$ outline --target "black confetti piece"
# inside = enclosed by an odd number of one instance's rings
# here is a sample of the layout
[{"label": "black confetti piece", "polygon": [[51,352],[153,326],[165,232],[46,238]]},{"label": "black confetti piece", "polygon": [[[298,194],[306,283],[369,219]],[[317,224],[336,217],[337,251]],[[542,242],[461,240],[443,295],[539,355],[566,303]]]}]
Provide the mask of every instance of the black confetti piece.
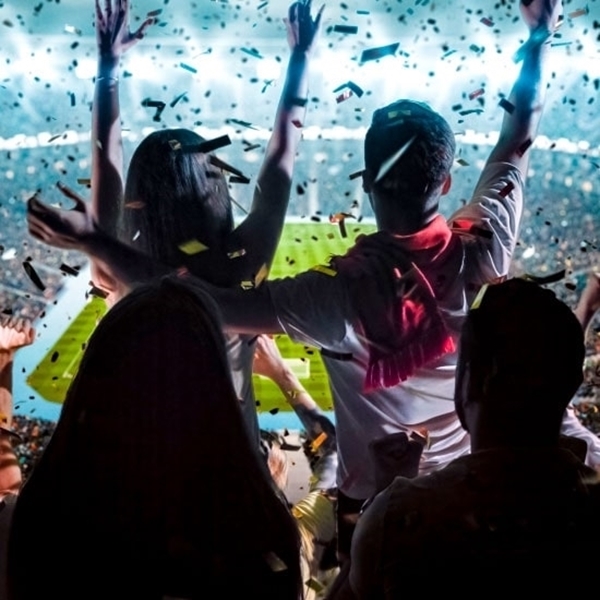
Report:
[{"label": "black confetti piece", "polygon": [[368,49],[363,51],[360,58],[360,64],[370,61],[379,59],[388,56],[393,56],[396,52],[400,45],[399,43],[392,44],[380,47]]},{"label": "black confetti piece", "polygon": [[23,262],[23,267],[26,273],[30,279],[34,284],[41,292],[45,291],[46,287],[37,273],[29,261]]},{"label": "black confetti piece", "polygon": [[333,27],[333,31],[337,33],[350,34],[355,34],[359,31],[357,26],[345,25],[336,25]]},{"label": "black confetti piece", "polygon": [[228,135],[224,135],[217,138],[205,141],[199,144],[185,146],[181,147],[181,151],[185,153],[204,153],[206,154],[218,149],[231,145],[231,140]]}]

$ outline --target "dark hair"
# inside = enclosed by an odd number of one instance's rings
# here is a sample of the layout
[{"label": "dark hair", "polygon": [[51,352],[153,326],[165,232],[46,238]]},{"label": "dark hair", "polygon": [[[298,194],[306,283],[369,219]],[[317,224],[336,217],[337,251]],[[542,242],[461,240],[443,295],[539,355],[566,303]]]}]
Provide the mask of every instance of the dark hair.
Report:
[{"label": "dark hair", "polygon": [[[198,598],[215,589],[224,597],[234,597],[241,588],[251,597],[297,600],[301,586],[297,526],[246,431],[238,401],[232,386],[220,325],[212,300],[173,277],[136,288],[107,313],[92,335],[77,375],[70,387],[54,436],[22,491],[15,510],[9,556],[9,576],[14,598],[71,597],[74,589],[87,598],[113,597],[118,589],[125,596],[148,598],[177,597]],[[40,551],[40,537],[60,543],[60,551],[50,546]]]},{"label": "dark hair", "polygon": [[180,247],[194,239],[209,248],[218,249],[233,228],[233,214],[226,181],[220,170],[211,164],[208,154],[194,151],[204,140],[201,136],[187,129],[166,129],[151,133],[141,142],[132,156],[127,175],[124,198],[124,207],[119,227],[119,237],[122,241],[155,258],[172,266],[184,265],[187,257]]},{"label": "dark hair", "polygon": [[392,196],[403,195],[410,197],[425,197],[442,184],[449,173],[453,162],[455,150],[455,140],[453,132],[446,120],[424,103],[403,99],[375,111],[365,138],[364,149],[366,168],[374,182],[383,164],[408,143],[406,150],[389,171],[380,181],[374,183],[374,188],[378,191]]},{"label": "dark hair", "polygon": [[534,419],[543,420],[546,414],[555,420],[560,418],[582,381],[582,370],[585,353],[583,330],[573,311],[550,290],[530,281],[516,278],[487,287],[479,306],[470,310],[463,325],[459,355],[459,371],[468,365],[470,378],[481,395],[470,400],[488,403],[497,402],[504,411],[515,401],[515,411],[522,409],[514,418],[523,420],[528,410]]}]

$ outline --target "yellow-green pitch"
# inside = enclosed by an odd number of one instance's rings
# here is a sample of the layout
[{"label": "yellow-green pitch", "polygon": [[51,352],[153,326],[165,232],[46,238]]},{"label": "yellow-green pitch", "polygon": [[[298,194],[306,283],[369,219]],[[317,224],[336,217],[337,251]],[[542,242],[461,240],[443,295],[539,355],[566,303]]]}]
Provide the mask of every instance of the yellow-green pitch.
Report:
[{"label": "yellow-green pitch", "polygon": [[[343,253],[354,241],[357,235],[374,231],[375,226],[360,224],[346,220],[347,237],[342,237],[340,227],[329,223],[286,223],[269,278],[278,278],[304,271],[316,265],[325,263],[330,255]],[[73,320],[65,332],[28,377],[27,383],[48,401],[62,403],[69,385],[78,368],[86,343],[96,324],[105,311],[104,302],[94,297]],[[314,349],[293,343],[286,335],[278,335],[276,340],[282,354],[299,376],[303,384],[324,411],[332,408],[327,379],[319,353]],[[255,376],[254,380],[256,397],[260,411],[290,410],[284,399],[272,381]]]}]

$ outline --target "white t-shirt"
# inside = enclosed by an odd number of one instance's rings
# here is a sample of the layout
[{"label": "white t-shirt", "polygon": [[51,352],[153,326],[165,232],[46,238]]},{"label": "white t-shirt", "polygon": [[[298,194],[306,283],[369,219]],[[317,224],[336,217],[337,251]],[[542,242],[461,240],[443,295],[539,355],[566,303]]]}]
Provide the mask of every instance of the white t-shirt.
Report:
[{"label": "white t-shirt", "polygon": [[254,393],[252,378],[255,346],[252,342],[256,336],[229,333],[225,332],[226,349],[235,391],[238,397],[246,426],[251,439],[258,449],[260,439],[258,418]]},{"label": "white t-shirt", "polygon": [[[355,319],[347,288],[341,279],[314,270],[296,276],[266,283],[281,326],[293,340],[322,349],[322,357],[328,374],[335,412],[339,457],[338,484],[340,490],[350,498],[365,499],[375,494],[375,483],[368,453],[368,442],[388,434],[422,428],[428,429],[431,442],[423,454],[420,472],[425,473],[444,466],[457,457],[469,452],[469,440],[456,415],[453,401],[456,354],[449,354],[419,370],[406,381],[394,387],[367,393],[362,392],[368,360],[368,347],[356,334],[353,324]],[[461,237],[462,264],[453,288],[441,307],[447,324],[457,341],[462,320],[481,285],[507,275],[517,238],[523,205],[523,180],[518,168],[506,163],[493,163],[484,168],[471,201],[453,214],[448,223]]]}]

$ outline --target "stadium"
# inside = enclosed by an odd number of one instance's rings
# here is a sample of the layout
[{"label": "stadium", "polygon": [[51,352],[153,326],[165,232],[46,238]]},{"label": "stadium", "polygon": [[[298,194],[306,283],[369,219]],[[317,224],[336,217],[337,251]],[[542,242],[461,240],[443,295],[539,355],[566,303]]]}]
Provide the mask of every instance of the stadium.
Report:
[{"label": "stadium", "polygon": [[[371,211],[356,174],[364,168],[362,141],[373,110],[402,96],[425,101],[447,118],[455,130],[457,142],[452,191],[441,206],[447,216],[469,198],[485,160],[498,135],[503,114],[500,102],[508,93],[519,66],[514,57],[526,34],[513,3],[498,2],[486,12],[459,1],[450,9],[426,0],[410,2],[347,2],[326,8],[322,39],[312,67],[308,111],[294,177],[287,222],[270,277],[290,276],[345,250],[359,233],[375,229]],[[3,117],[0,138],[0,310],[34,319],[39,340],[18,354],[14,382],[16,413],[55,420],[87,339],[105,307],[92,293],[86,258],[81,254],[56,250],[40,244],[26,232],[26,200],[37,191],[46,202],[68,205],[55,186],[59,180],[85,196],[90,178],[90,119],[95,58],[92,3],[70,0],[55,3],[27,0],[0,3],[2,73],[0,96]],[[280,91],[287,52],[284,27],[285,7],[281,2],[240,2],[216,1],[161,3],[140,0],[132,5],[133,22],[158,9],[158,23],[141,43],[123,58],[121,90],[121,110],[126,156],[147,133],[162,127],[191,127],[207,139],[228,135],[233,143],[217,152],[220,159],[238,168],[252,183],[257,173]],[[539,135],[532,147],[525,210],[513,272],[544,276],[565,270],[565,276],[553,285],[561,297],[574,306],[589,269],[598,263],[597,223],[600,182],[600,0],[565,2],[565,19],[552,44],[552,76]],[[332,410],[328,387],[318,353],[278,336],[279,347],[312,395],[326,411]],[[262,425],[268,428],[299,426],[275,387],[257,378],[255,382]],[[242,218],[251,201],[252,185],[231,182],[237,218]],[[389,53],[375,60],[361,61],[366,49],[389,48]],[[342,227],[329,217],[342,212],[351,215]]]}]

